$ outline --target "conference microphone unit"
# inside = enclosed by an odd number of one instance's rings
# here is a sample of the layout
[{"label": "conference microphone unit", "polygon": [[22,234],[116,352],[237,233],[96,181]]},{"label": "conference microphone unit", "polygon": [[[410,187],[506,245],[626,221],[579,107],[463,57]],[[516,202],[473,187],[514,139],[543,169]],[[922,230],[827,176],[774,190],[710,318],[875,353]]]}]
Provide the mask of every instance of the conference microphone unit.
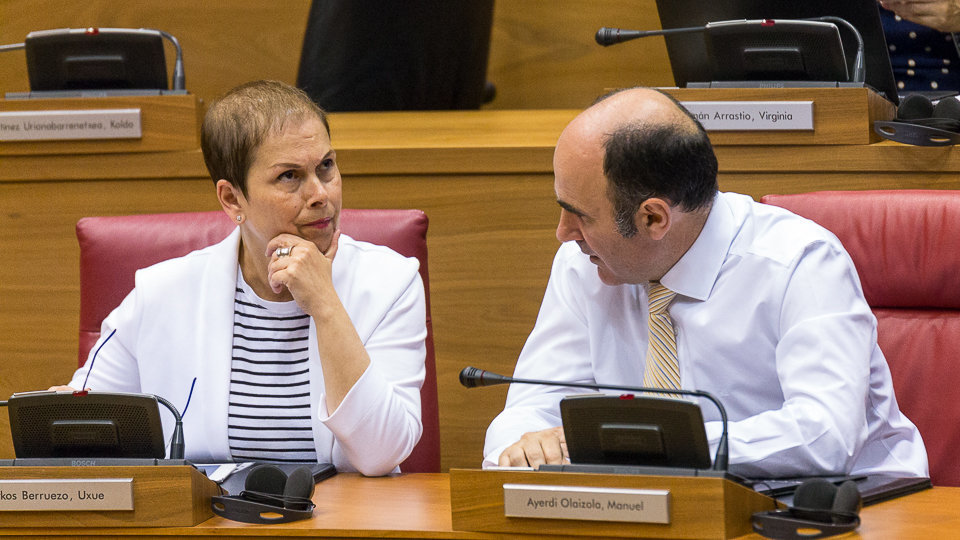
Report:
[{"label": "conference microphone unit", "polygon": [[175,421],[169,452],[169,460],[183,460],[185,452],[182,417],[174,405],[161,396],[151,394],[81,391],[48,391],[14,393],[4,404],[9,410],[12,437],[16,456],[22,458],[124,458],[163,459],[166,453],[158,409],[161,404],[169,410]]},{"label": "conference microphone unit", "polygon": [[[136,85],[157,83],[155,77],[149,81],[144,78],[153,75],[147,65],[157,62],[166,80],[166,64],[163,58],[163,40],[167,40],[174,48],[175,56],[170,91],[174,93],[186,93],[183,51],[179,41],[174,35],[162,30],[146,28],[110,28],[88,27],[83,28],[62,28],[29,32],[24,42],[0,45],[0,52],[25,49],[32,91],[54,91],[159,90],[166,93],[166,87],[158,88]],[[55,72],[42,80],[36,80],[36,72]],[[111,79],[121,75],[130,78]]]},{"label": "conference microphone unit", "polygon": [[843,26],[853,35],[857,45],[853,68],[848,77],[849,81],[860,83],[865,82],[865,48],[861,33],[854,25],[842,18],[834,16],[823,16],[800,19],[776,19],[732,20],[710,22],[701,26],[686,27],[643,31],[604,27],[600,28],[595,35],[596,42],[602,46],[608,46],[640,38],[656,36],[668,36],[678,34],[704,32],[708,34],[714,33],[739,34],[746,36],[756,35],[760,32],[776,32],[779,28],[786,32],[808,32],[812,35],[826,24]]},{"label": "conference microphone unit", "polygon": [[727,414],[721,402],[714,396],[707,392],[699,390],[669,389],[635,386],[609,385],[605,384],[514,378],[490,372],[474,367],[464,367],[459,374],[460,383],[467,388],[505,384],[527,384],[549,386],[583,388],[595,390],[612,390],[642,393],[677,395],[682,395],[705,398],[713,403],[719,411],[722,424],[722,432],[715,455],[712,469],[716,471],[727,471],[729,459],[728,442],[728,423]]},{"label": "conference microphone unit", "polygon": [[188,409],[197,378],[192,381],[183,414],[169,401],[160,395],[142,393],[98,392],[89,390],[87,384],[100,351],[118,332],[115,328],[100,344],[89,361],[86,375],[79,391],[51,390],[16,393],[7,401],[0,403],[8,407],[15,454],[18,458],[117,458],[162,459],[166,453],[158,404],[166,407],[174,418],[174,427],[170,442],[169,460],[183,460],[185,455],[183,416]]}]

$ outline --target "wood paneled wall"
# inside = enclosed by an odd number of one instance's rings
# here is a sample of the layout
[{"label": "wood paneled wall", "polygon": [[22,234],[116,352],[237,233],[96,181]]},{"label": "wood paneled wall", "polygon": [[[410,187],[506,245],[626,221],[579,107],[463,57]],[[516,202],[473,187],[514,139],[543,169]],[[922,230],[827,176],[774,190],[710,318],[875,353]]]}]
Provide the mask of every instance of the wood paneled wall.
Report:
[{"label": "wood paneled wall", "polygon": [[663,38],[648,38],[604,48],[595,43],[594,36],[599,27],[621,27],[631,29],[659,29],[660,25],[654,0],[498,0],[496,4],[487,79],[497,86],[497,97],[487,108],[512,109],[539,108],[584,108],[606,89],[640,85],[649,86],[670,86],[674,84]]},{"label": "wood paneled wall", "polygon": [[[281,0],[266,2],[255,0],[206,1],[180,0],[3,0],[0,4],[0,44],[22,42],[28,33],[35,30],[90,27],[153,28],[164,30],[177,37],[184,52],[185,79],[188,90],[208,102],[234,86],[252,79],[278,79],[294,84],[310,0]],[[0,93],[25,91],[29,89],[24,50],[0,53]],[[172,70],[175,49],[165,41],[169,74]]]},{"label": "wood paneled wall", "polygon": [[[654,0],[499,0],[495,5],[487,78],[497,86],[497,98],[484,108],[503,109],[547,108],[583,108],[606,88],[641,85],[673,85],[662,39],[656,37],[604,49],[594,42],[593,35],[600,26],[619,26],[643,29],[660,28]],[[240,83],[255,79],[275,79],[295,83],[310,0],[231,0],[227,2],[184,0],[1,0],[0,5],[0,44],[22,42],[29,31],[59,28],[105,27],[160,28],[176,36],[184,49],[187,89],[207,102]],[[29,87],[23,50],[0,53],[0,93],[26,91]],[[167,44],[168,62],[172,67],[173,47]]]}]

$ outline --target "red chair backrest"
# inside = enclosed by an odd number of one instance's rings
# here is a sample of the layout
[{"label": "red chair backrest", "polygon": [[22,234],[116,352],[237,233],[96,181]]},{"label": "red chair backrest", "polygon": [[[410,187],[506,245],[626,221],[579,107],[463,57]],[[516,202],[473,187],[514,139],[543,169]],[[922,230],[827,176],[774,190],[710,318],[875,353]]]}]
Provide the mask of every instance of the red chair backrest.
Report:
[{"label": "red chair backrest", "polygon": [[[81,295],[78,363],[82,365],[86,360],[90,349],[99,337],[101,322],[133,288],[136,270],[213,244],[225,238],[236,226],[223,211],[81,218],[76,227],[80,248],[80,281]],[[342,209],[340,226],[344,233],[356,239],[386,246],[405,256],[418,258],[426,295],[426,376],[421,392],[423,434],[413,453],[400,465],[403,472],[440,472],[439,418],[432,324],[430,310],[426,234],[428,226],[427,216],[419,210],[373,209]]]},{"label": "red chair backrest", "polygon": [[762,202],[782,207],[815,221],[835,234],[847,249],[858,271],[866,298],[878,320],[878,341],[890,367],[899,407],[918,427],[927,449],[932,482],[937,485],[960,486],[960,458],[955,457],[960,444],[960,376],[957,357],[960,352],[960,191],[912,190],[846,191],[764,196]]}]

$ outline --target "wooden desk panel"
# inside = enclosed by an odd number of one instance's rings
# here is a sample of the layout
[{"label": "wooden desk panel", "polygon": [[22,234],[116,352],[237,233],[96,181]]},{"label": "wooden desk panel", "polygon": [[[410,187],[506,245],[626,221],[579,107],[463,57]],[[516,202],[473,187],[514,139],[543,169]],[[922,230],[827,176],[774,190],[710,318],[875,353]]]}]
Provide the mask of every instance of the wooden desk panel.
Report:
[{"label": "wooden desk panel", "polygon": [[[506,387],[467,390],[458,385],[459,369],[471,365],[509,374],[536,317],[557,243],[554,234],[558,213],[553,194],[552,153],[557,136],[576,111],[493,111],[446,113],[332,114],[333,139],[344,176],[344,204],[358,208],[422,208],[431,219],[428,237],[441,421],[442,468],[478,466],[486,427],[503,405]],[[105,155],[0,156],[0,279],[0,396],[64,382],[75,367],[79,299],[78,250],[73,227],[82,216],[208,210],[219,208],[198,148],[192,151]],[[800,146],[717,146],[721,188],[754,196],[831,189],[960,188],[960,153],[953,147],[925,148],[886,142],[869,145]],[[0,457],[13,457],[6,415],[0,414]]]},{"label": "wooden desk panel", "polygon": [[289,537],[322,538],[334,537],[345,538],[494,538],[488,535],[453,531],[451,523],[449,478],[447,474],[421,474],[368,478],[355,474],[339,474],[318,484],[313,499],[317,505],[311,519],[278,525],[254,525],[237,522],[216,516],[194,527],[136,528],[88,528],[6,529],[0,528],[0,537],[43,538],[85,537],[94,538],[178,538],[191,537],[242,538],[247,539]]},{"label": "wooden desk panel", "polygon": [[[317,505],[312,519],[280,525],[250,525],[215,517],[193,527],[147,528],[47,528],[42,530],[26,528],[2,528],[2,513],[0,513],[0,537],[42,539],[87,538],[145,538],[156,539],[210,537],[221,539],[260,539],[284,537],[315,538],[405,538],[492,539],[507,536],[452,530],[449,474],[444,473],[400,475],[367,479],[355,473],[338,475],[319,483],[313,498]],[[904,540],[954,537],[960,525],[960,488],[939,487],[865,508],[861,513],[862,523],[856,536],[870,540]],[[763,538],[755,533],[740,538],[754,540]],[[524,535],[519,538],[536,538]]]},{"label": "wooden desk panel", "polygon": [[914,539],[955,538],[960,530],[960,514],[957,510],[960,499],[960,488],[936,487],[932,489],[864,508],[861,513],[862,522],[859,532],[862,538],[888,540]]},{"label": "wooden desk panel", "polygon": [[873,120],[892,120],[896,112],[894,105],[869,88],[856,88],[669,88],[663,89],[681,102],[720,101],[753,102],[813,102],[813,130],[773,130],[761,132],[747,130],[735,131],[718,131],[710,135],[715,144],[736,145],[762,144],[769,145],[860,145],[883,140],[872,130]]},{"label": "wooden desk panel", "polygon": [[199,147],[199,126],[202,119],[201,108],[195,95],[185,95],[121,97],[99,98],[95,100],[83,98],[13,99],[0,100],[0,112],[17,112],[103,110],[136,109],[139,113],[142,137],[132,139],[74,140],[51,140],[7,142],[0,146],[0,155],[65,155],[111,153],[146,153],[164,151],[188,151]]}]

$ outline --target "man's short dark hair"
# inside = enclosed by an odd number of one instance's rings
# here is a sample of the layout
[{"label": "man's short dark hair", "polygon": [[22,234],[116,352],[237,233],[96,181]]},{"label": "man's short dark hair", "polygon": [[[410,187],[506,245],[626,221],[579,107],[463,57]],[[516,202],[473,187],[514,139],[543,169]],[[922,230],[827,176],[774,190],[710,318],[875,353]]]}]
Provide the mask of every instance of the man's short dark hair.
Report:
[{"label": "man's short dark hair", "polygon": [[694,211],[710,207],[718,190],[717,176],[718,164],[708,136],[698,121],[671,97],[690,122],[681,120],[667,123],[639,121],[622,125],[607,135],[603,143],[605,152],[603,170],[608,182],[608,196],[613,204],[618,230],[623,237],[631,237],[638,231],[633,218],[643,202],[652,197],[662,198],[684,211]]}]

